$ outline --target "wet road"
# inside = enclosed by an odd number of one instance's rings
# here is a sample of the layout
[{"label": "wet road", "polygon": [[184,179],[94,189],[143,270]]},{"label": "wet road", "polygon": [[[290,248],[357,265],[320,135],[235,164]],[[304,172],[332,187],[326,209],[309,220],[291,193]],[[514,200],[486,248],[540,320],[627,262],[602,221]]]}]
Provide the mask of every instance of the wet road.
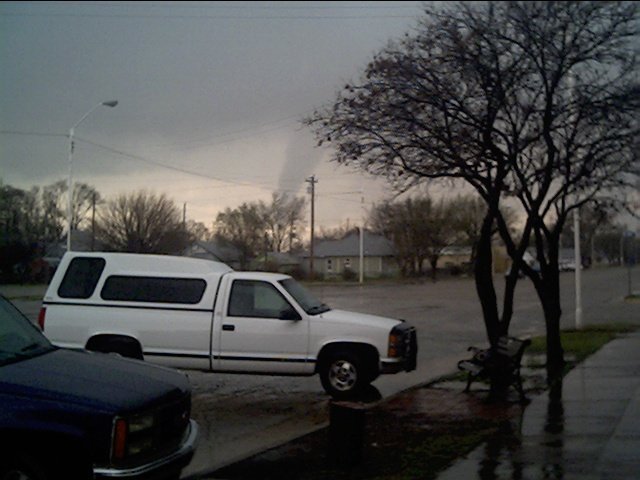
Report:
[{"label": "wet road", "polygon": [[[184,471],[184,476],[195,477],[320,427],[328,420],[327,398],[322,389],[318,377],[279,377],[188,372],[194,389],[193,415],[201,427],[200,444],[191,465]],[[454,371],[457,361],[467,355],[468,345],[486,345],[481,312],[473,280],[469,278],[447,278],[434,283],[430,281],[415,284],[331,285],[317,285],[310,288],[322,301],[335,308],[405,319],[417,327],[419,348],[418,367],[415,372],[382,376],[373,383],[383,397]],[[628,270],[621,268],[594,268],[583,272],[583,324],[628,320],[621,312],[610,307],[626,296],[628,289]],[[544,333],[543,315],[535,291],[527,279],[519,281],[515,302],[515,310],[510,333],[516,336],[527,337]],[[561,288],[563,315],[562,328],[575,327],[574,274],[561,273]],[[31,319],[37,318],[41,293],[34,291],[13,300]],[[640,268],[633,269],[632,283],[636,291],[640,290]],[[500,292],[503,287],[503,279],[496,276],[496,286]],[[12,297],[12,293],[0,287],[1,291]]]}]

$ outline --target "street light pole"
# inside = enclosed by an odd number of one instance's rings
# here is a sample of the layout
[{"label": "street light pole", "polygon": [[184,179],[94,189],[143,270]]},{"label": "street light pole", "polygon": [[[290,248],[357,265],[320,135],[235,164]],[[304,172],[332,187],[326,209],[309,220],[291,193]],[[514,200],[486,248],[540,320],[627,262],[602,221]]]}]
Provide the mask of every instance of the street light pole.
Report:
[{"label": "street light pole", "polygon": [[361,190],[361,206],[363,210],[362,215],[360,231],[359,246],[359,283],[363,285],[364,279],[364,229],[365,225],[364,208],[364,187]]},{"label": "street light pole", "polygon": [[[581,279],[582,261],[582,257],[580,239],[580,207],[576,206],[573,217],[574,233],[574,238],[575,292],[575,329],[582,329],[582,283]],[[573,104],[575,95],[575,77],[571,71],[568,76],[570,92],[570,100]],[[572,121],[577,122],[577,118],[574,112],[571,116]],[[575,108],[572,104],[570,108]]]},{"label": "street light pole", "polygon": [[575,274],[575,302],[576,306],[575,311],[575,328],[579,331],[582,327],[582,285],[581,281],[582,261],[580,237],[580,219],[579,208],[574,209],[574,252]]},{"label": "street light pole", "polygon": [[98,103],[87,112],[80,119],[69,131],[69,143],[68,166],[68,186],[67,221],[68,226],[67,237],[67,251],[71,252],[71,241],[72,219],[72,208],[73,186],[72,174],[73,170],[74,132],[78,125],[83,121],[97,108],[101,106],[115,107],[118,103],[118,101],[115,100],[111,101],[106,101]]}]

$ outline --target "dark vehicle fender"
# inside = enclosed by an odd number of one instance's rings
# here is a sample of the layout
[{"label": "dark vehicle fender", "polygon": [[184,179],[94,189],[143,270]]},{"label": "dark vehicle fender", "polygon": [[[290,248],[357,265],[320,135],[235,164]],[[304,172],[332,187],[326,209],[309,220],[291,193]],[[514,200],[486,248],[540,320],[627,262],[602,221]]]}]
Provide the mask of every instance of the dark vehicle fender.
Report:
[{"label": "dark vehicle fender", "polygon": [[51,474],[53,478],[77,479],[84,478],[91,478],[92,470],[91,454],[86,447],[87,443],[78,432],[72,433],[63,428],[59,431],[43,431],[43,425],[36,429],[31,429],[27,427],[20,429],[0,429],[0,448],[2,453],[0,461],[0,471],[11,461],[22,458],[28,460],[32,467],[36,465],[41,469]]},{"label": "dark vehicle fender", "polygon": [[[79,405],[34,398],[23,398],[0,394],[0,451],[24,451],[44,459],[64,457],[69,454],[79,458],[94,459],[106,459],[111,446],[107,443],[97,444],[96,439],[103,439],[107,442],[111,441],[112,416],[108,414],[97,414],[96,410],[89,410]],[[99,451],[90,451],[89,447],[101,449]]]}]

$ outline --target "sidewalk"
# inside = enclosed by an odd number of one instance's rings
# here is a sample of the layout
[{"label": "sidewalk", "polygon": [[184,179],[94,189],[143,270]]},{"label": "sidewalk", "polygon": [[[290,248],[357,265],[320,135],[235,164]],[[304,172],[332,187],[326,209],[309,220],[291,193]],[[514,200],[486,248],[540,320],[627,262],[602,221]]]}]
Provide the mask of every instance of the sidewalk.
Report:
[{"label": "sidewalk", "polygon": [[[425,478],[441,480],[496,479],[507,480],[570,479],[640,479],[640,331],[610,342],[575,368],[554,387],[538,395],[530,394],[530,404],[524,406],[517,402],[494,404],[481,401],[482,391],[464,395],[459,388],[413,388],[367,408],[367,417],[362,452],[340,447],[347,457],[355,455],[360,458],[357,469],[327,470],[327,439],[339,440],[322,431],[293,440],[282,446],[257,455],[204,477],[212,479],[257,480],[274,479],[366,479],[376,477]],[[498,433],[439,473],[433,474],[439,467],[420,453],[422,439],[432,435],[446,437],[450,443],[465,439],[464,422],[470,418],[499,420],[503,425],[511,425],[506,432]],[[405,456],[407,449],[414,451],[413,455]],[[401,470],[394,473],[393,466],[401,466]],[[352,436],[352,432],[342,431],[345,436]],[[462,453],[465,446],[456,442]]]},{"label": "sidewalk", "polygon": [[484,444],[440,474],[437,480],[480,479],[587,479],[640,479],[640,331],[628,336],[612,341],[569,373],[560,386],[535,397],[525,410],[519,440],[515,445]]}]

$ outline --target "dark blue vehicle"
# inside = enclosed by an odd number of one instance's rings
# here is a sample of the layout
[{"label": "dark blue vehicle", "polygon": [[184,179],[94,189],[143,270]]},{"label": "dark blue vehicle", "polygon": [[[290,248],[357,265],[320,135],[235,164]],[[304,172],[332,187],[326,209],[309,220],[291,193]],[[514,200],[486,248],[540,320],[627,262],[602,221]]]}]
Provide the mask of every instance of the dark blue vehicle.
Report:
[{"label": "dark blue vehicle", "polygon": [[37,328],[6,299],[0,295],[0,480],[28,480],[111,478],[136,478],[143,479],[178,478],[181,470],[192,460],[197,434],[197,424],[190,418],[191,390],[187,377],[179,372],[108,354],[71,351],[54,347]]}]

